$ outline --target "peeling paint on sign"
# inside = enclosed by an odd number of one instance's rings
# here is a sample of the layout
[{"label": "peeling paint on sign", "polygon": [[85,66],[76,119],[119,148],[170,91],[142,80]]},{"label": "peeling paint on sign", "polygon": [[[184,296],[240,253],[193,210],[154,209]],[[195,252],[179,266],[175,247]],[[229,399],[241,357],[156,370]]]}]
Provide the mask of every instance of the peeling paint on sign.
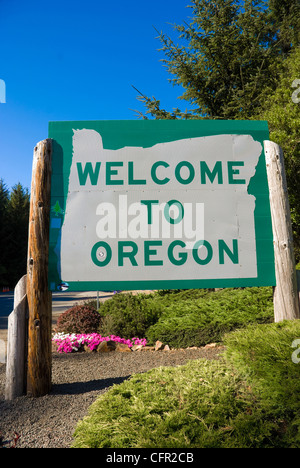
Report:
[{"label": "peeling paint on sign", "polygon": [[275,280],[271,220],[262,139],[268,139],[266,122],[186,121],[147,121],[115,121],[110,122],[55,122],[51,124],[49,137],[54,139],[54,146],[50,236],[50,290],[58,289],[62,283],[68,283],[69,290],[109,290],[272,285]]}]

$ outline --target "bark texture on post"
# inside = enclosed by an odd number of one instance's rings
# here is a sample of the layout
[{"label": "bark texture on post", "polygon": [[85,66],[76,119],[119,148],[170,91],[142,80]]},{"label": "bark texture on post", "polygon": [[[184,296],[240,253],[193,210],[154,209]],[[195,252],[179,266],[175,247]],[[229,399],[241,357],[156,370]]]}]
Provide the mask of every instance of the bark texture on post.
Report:
[{"label": "bark texture on post", "polygon": [[51,386],[51,372],[52,368],[51,343],[52,295],[48,290],[48,268],[49,234],[50,202],[52,142],[49,138],[37,144],[34,151],[32,177],[29,228],[27,271],[27,295],[29,315],[28,334],[27,392],[30,395],[36,397],[42,396],[50,392]]},{"label": "bark texture on post", "polygon": [[284,164],[283,151],[276,143],[269,141],[264,141],[264,147],[265,151],[270,198],[270,203],[272,220],[275,258],[276,286],[274,289],[274,309],[275,323],[286,319],[291,320],[300,318],[299,303],[295,265],[292,229],[289,203],[287,191],[287,185]]},{"label": "bark texture on post", "polygon": [[26,274],[19,281],[15,288],[14,295],[14,309],[8,318],[8,335],[7,352],[5,400],[12,400],[26,393],[26,364],[27,332],[27,308],[26,285]]}]

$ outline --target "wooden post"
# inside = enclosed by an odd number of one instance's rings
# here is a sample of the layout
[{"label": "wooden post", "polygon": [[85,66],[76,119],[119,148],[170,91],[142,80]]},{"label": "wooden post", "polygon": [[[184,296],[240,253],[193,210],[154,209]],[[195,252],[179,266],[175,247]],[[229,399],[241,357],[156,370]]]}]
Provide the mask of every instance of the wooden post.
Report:
[{"label": "wooden post", "polygon": [[270,203],[272,220],[275,258],[276,284],[273,296],[275,323],[286,319],[291,320],[300,318],[299,303],[293,245],[293,240],[289,202],[288,199],[286,178],[284,164],[283,151],[278,145],[270,141],[265,141],[264,144],[266,159],[267,172],[270,196]]},{"label": "wooden post", "polygon": [[51,294],[48,290],[48,262],[49,240],[50,199],[52,142],[49,138],[38,143],[34,150],[32,176],[28,248],[27,281],[27,294],[29,315],[28,334],[27,392],[30,395],[36,397],[42,396],[50,392],[51,386],[52,357],[51,348],[51,333],[52,305]]},{"label": "wooden post", "polygon": [[14,309],[8,318],[8,336],[7,351],[6,376],[5,399],[9,401],[26,393],[26,374],[27,320],[26,274],[20,280],[15,288],[14,295]]}]

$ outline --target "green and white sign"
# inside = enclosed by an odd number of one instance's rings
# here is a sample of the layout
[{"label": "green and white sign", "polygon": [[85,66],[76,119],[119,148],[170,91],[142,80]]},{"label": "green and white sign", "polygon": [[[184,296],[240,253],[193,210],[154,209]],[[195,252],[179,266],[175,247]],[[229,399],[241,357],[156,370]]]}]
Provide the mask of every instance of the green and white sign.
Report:
[{"label": "green and white sign", "polygon": [[52,291],[63,288],[64,283],[69,290],[120,290],[259,286],[275,285],[273,239],[263,141],[269,139],[267,122],[258,121],[156,120],[152,121],[111,121],[49,122],[49,138],[53,138],[49,271],[49,286]]}]

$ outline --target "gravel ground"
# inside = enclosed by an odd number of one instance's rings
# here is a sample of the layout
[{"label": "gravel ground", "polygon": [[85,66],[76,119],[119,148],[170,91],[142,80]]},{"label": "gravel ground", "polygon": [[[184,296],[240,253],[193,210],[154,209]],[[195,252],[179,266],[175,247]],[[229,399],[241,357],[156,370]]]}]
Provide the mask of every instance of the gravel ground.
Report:
[{"label": "gravel ground", "polygon": [[73,441],[72,435],[78,421],[86,415],[89,407],[99,395],[103,393],[114,384],[119,384],[125,379],[136,373],[142,373],[159,366],[176,366],[184,364],[189,360],[203,358],[215,360],[222,349],[218,348],[201,348],[199,349],[162,351],[155,352],[151,351],[124,353],[115,352],[106,354],[92,353],[77,353],[66,355],[53,352],[52,389],[50,394],[40,398],[33,398],[26,396],[20,397],[11,402],[4,401],[5,375],[5,365],[0,363],[0,437],[3,437],[3,445],[7,448],[16,431],[20,436],[16,448],[69,448]]}]

